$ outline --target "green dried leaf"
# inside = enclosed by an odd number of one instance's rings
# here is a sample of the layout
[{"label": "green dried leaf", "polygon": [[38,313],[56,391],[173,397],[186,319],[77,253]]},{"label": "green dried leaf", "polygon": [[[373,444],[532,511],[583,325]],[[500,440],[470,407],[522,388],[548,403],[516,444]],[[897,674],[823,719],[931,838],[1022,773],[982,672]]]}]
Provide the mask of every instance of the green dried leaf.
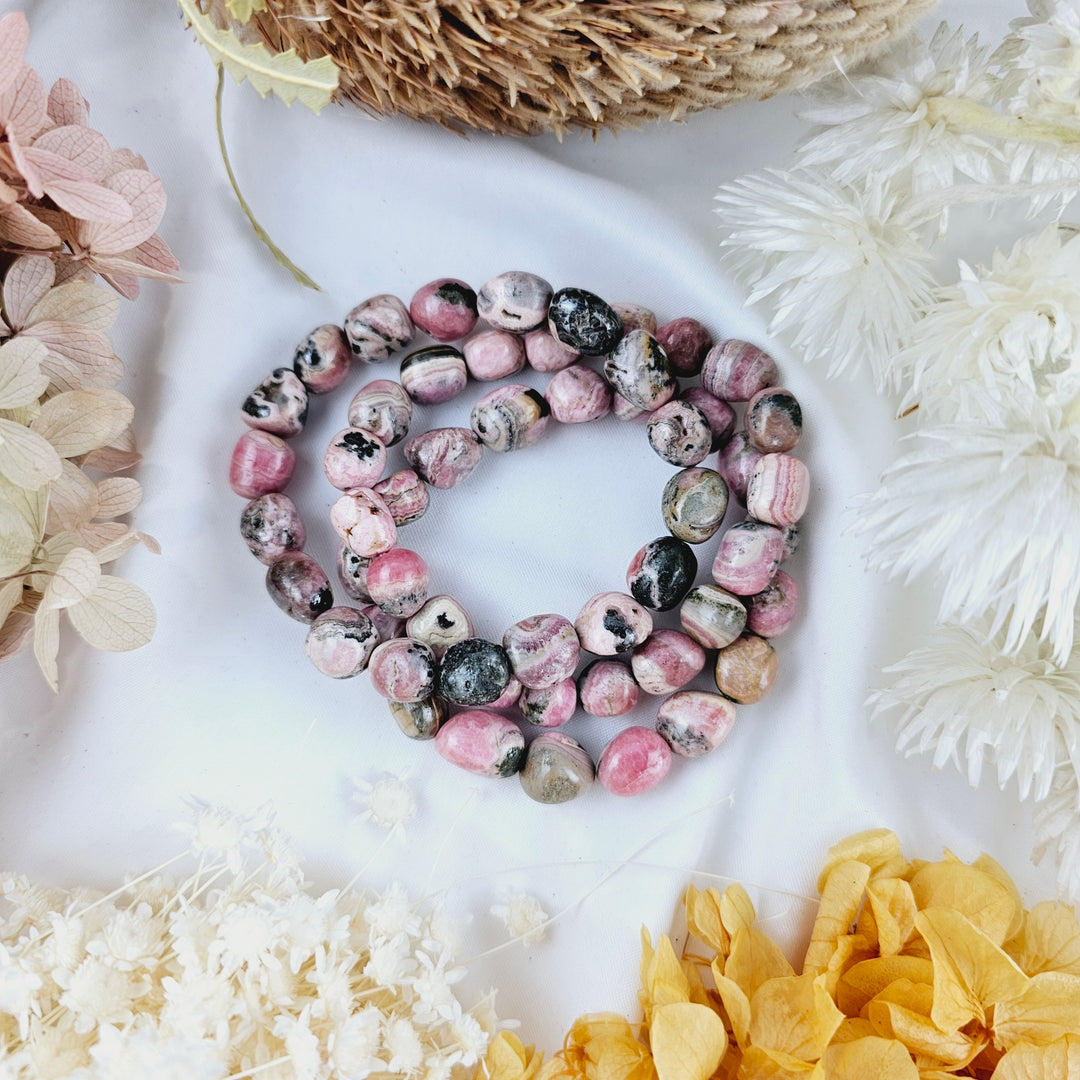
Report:
[{"label": "green dried leaf", "polygon": [[92,646],[107,651],[127,651],[141,647],[151,639],[156,625],[156,618],[152,604],[146,593],[136,585],[112,576],[102,576],[91,596],[67,609],[68,617],[79,634]]},{"label": "green dried leaf", "polygon": [[266,0],[226,0],[226,5],[231,16],[239,22],[244,23],[249,21],[254,13],[267,11]]},{"label": "green dried leaf", "polygon": [[206,48],[215,64],[225,68],[239,84],[246,80],[263,96],[271,91],[288,105],[297,100],[317,114],[330,102],[339,82],[339,70],[331,57],[305,62],[291,49],[283,53],[272,53],[261,43],[243,44],[232,31],[218,28],[208,16],[200,12],[193,0],[177,0],[185,17],[201,44]]}]

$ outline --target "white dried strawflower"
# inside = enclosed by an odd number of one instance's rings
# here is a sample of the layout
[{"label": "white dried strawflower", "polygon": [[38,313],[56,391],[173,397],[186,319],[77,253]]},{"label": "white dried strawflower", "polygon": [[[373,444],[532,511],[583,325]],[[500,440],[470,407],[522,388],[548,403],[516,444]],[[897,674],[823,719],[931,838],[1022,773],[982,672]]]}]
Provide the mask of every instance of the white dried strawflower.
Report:
[{"label": "white dried strawflower", "polygon": [[1002,788],[1015,775],[1021,799],[1046,799],[1059,766],[1068,760],[1069,748],[1080,743],[1080,652],[1074,651],[1062,666],[1054,661],[1049,645],[1029,635],[1015,652],[1006,652],[1003,632],[991,633],[991,620],[984,618],[971,626],[946,625],[935,628],[927,643],[884,671],[897,677],[889,686],[874,693],[870,700],[875,718],[894,713],[898,751],[932,753],[935,769],[952,762],[960,769],[965,758],[968,781],[977,787],[984,764],[994,765]]},{"label": "white dried strawflower", "polygon": [[406,825],[415,817],[418,809],[416,797],[406,781],[408,773],[399,775],[387,774],[373,782],[361,779],[354,779],[355,792],[352,800],[363,811],[359,814],[360,820],[369,820],[378,827],[385,829],[392,835],[404,837]]},{"label": "white dried strawflower", "polygon": [[844,184],[862,180],[872,173],[883,173],[916,195],[949,187],[958,175],[984,183],[993,180],[1001,155],[995,141],[965,125],[949,122],[948,113],[990,100],[997,81],[988,73],[986,51],[974,36],[965,40],[962,28],[954,31],[942,23],[929,44],[916,35],[910,35],[872,64],[867,73],[835,78],[817,91],[811,105],[801,113],[805,119],[825,127],[801,146],[796,160],[803,166],[827,166],[836,182]]},{"label": "white dried strawflower", "polygon": [[1079,761],[1072,761],[1057,771],[1048,797],[1035,805],[1036,862],[1052,849],[1057,865],[1057,879],[1059,888],[1072,904],[1080,901],[1080,783],[1078,777]]},{"label": "white dried strawflower", "polygon": [[523,945],[530,945],[542,942],[546,935],[547,913],[535,896],[518,890],[505,890],[503,896],[502,902],[491,907],[491,914],[502,920],[511,938],[519,940]]},{"label": "white dried strawflower", "polygon": [[769,171],[744,176],[720,187],[715,206],[727,233],[721,245],[728,249],[726,260],[738,277],[750,286],[749,305],[768,299],[773,310],[770,332],[787,336],[806,360],[826,362],[829,377],[856,370],[868,359],[879,387],[895,388],[898,377],[891,360],[901,340],[931,296],[930,256],[917,231],[900,217],[899,199],[881,176],[871,175],[858,184],[841,185],[825,169],[801,169],[790,172]]},{"label": "white dried strawflower", "polygon": [[1012,399],[1020,389],[1067,411],[1080,394],[1080,238],[1054,226],[1018,242],[1007,256],[995,250],[990,267],[975,271],[961,261],[959,283],[937,290],[935,301],[910,331],[906,347],[897,359],[912,384],[904,404],[928,407],[933,414],[948,420],[985,417],[980,404],[985,396],[998,403]]},{"label": "white dried strawflower", "polygon": [[914,437],[916,446],[884,471],[880,488],[861,503],[854,529],[868,539],[868,564],[892,576],[908,579],[932,569],[941,582],[940,620],[967,624],[989,614],[991,635],[1005,628],[1002,650],[1013,653],[1033,630],[1050,644],[1054,661],[1063,664],[1073,648],[1075,611],[1080,595],[1080,422],[1069,422],[1039,399],[1019,395],[996,411],[993,401],[983,400],[980,406],[990,419],[924,427]]}]

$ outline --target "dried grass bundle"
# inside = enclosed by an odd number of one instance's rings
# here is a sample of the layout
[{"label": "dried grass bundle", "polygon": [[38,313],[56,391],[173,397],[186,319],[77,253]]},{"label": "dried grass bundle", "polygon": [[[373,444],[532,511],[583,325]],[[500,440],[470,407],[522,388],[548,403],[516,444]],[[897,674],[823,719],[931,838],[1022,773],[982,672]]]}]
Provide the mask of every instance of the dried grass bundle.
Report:
[{"label": "dried grass bundle", "polygon": [[932,6],[933,0],[740,0],[730,2],[632,3],[621,0],[585,3],[557,0],[269,0],[253,20],[257,32],[275,52],[293,48],[306,60],[329,54],[341,69],[341,94],[367,110],[433,120],[452,128],[476,128],[503,134],[561,133],[571,128],[632,127],[653,119],[678,119],[698,110],[802,87],[834,68],[834,61],[853,64],[876,52]]}]

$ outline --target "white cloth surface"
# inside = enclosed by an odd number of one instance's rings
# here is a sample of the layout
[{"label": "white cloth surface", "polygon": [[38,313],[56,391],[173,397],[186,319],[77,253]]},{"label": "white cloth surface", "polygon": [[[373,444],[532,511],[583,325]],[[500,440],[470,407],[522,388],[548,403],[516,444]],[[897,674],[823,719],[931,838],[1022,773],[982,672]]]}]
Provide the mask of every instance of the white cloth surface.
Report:
[{"label": "white cloth surface", "polygon": [[[488,910],[503,886],[534,892],[550,913],[570,905],[542,945],[504,949],[477,965],[474,984],[499,986],[498,1011],[523,1020],[523,1036],[553,1050],[579,1011],[635,1008],[639,925],[667,932],[691,870],[809,895],[827,847],[854,830],[884,825],[897,829],[908,853],[934,859],[945,845],[969,860],[985,849],[1014,874],[1028,902],[1053,895],[1052,866],[1032,867],[1030,810],[990,785],[973,792],[959,772],[897,757],[889,731],[869,728],[863,702],[882,664],[899,658],[931,624],[930,591],[893,588],[863,570],[859,544],[844,534],[846,509],[894,454],[900,429],[866,379],[832,384],[769,340],[763,323],[720,269],[710,201],[718,181],[766,164],[782,165],[801,127],[792,98],[744,105],[675,125],[589,140],[461,138],[433,127],[331,107],[319,118],[228,83],[224,119],[234,165],[248,200],[278,243],[327,290],[301,290],[257,242],[230,192],[215,140],[212,67],[167,0],[43,0],[21,4],[31,20],[30,60],[47,79],[75,78],[109,141],[140,151],[170,193],[162,232],[180,258],[185,285],[147,284],[139,301],[124,306],[113,333],[135,409],[145,498],[132,521],[159,540],[163,554],[133,553],[116,569],[152,595],[160,621],[153,643],[132,655],[99,655],[64,628],[59,696],[46,690],[28,654],[0,668],[0,864],[59,885],[108,885],[180,851],[187,796],[247,809],[272,801],[320,885],[341,883],[367,862],[372,882],[403,881],[413,892],[446,886],[459,909],[472,909],[477,950],[504,939]],[[658,790],[632,801],[600,790],[558,808],[531,803],[514,780],[480,781],[443,763],[431,745],[403,738],[365,677],[334,683],[315,672],[303,654],[304,628],[276,611],[236,528],[242,503],[225,482],[243,396],[309,330],[378,291],[403,296],[436,276],[460,276],[476,285],[511,267],[649,306],[663,319],[693,314],[718,334],[746,337],[773,349],[806,414],[801,448],[814,482],[801,551],[789,565],[806,601],[796,626],[777,642],[782,674],[773,695],[742,710],[730,739],[707,759],[677,762]],[[585,428],[558,428],[527,453],[488,456],[463,488],[434,495],[429,513],[401,536],[430,562],[433,590],[457,596],[486,637],[537,611],[575,612],[592,593],[624,587],[625,568],[640,545],[663,533],[658,497],[670,469],[648,449],[643,427],[609,418]],[[305,513],[312,551],[329,570],[336,547],[325,513],[334,494],[321,475],[321,451],[365,380],[397,375],[393,363],[361,373],[313,407],[290,492]],[[354,818],[349,780],[408,770],[421,805],[406,839],[379,850],[380,832]],[[809,932],[810,903],[751,889],[794,953]],[[940,16],[1000,35],[1020,3],[947,0]],[[651,724],[657,701],[647,699],[629,719],[576,718],[568,731],[595,753],[627,722]],[[415,425],[465,423],[477,386],[454,402],[418,412]],[[639,865],[618,871],[579,904],[575,900],[631,856]],[[697,550],[705,573],[716,542]]]}]

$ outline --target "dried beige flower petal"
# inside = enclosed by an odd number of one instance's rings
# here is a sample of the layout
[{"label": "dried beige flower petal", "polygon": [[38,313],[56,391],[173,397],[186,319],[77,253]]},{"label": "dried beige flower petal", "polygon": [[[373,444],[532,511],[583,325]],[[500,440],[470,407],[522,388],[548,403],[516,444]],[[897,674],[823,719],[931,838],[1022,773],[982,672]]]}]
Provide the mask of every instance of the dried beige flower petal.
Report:
[{"label": "dried beige flower petal", "polygon": [[119,392],[103,389],[70,391],[59,394],[44,404],[40,415],[30,429],[45,437],[62,457],[73,457],[106,445],[119,435],[131,422],[134,410],[132,403]]},{"label": "dried beige flower petal", "polygon": [[0,577],[5,577],[23,570],[29,563],[37,542],[32,526],[15,505],[4,500],[0,500]]},{"label": "dried beige flower petal", "polygon": [[102,577],[98,558],[86,548],[75,547],[66,555],[46,588],[40,610],[70,608],[92,597]]},{"label": "dried beige flower petal", "polygon": [[35,658],[42,673],[53,692],[58,691],[58,668],[56,660],[59,648],[59,610],[47,610],[39,609],[33,619],[33,646]]},{"label": "dried beige flower petal", "polygon": [[47,530],[51,535],[66,530],[76,530],[83,524],[100,516],[97,486],[71,460],[64,460],[61,475],[49,487]]},{"label": "dried beige flower petal", "polygon": [[19,487],[34,490],[59,477],[62,466],[60,457],[49,441],[21,424],[5,419],[0,419],[0,473]]},{"label": "dried beige flower petal", "polygon": [[118,313],[120,300],[111,290],[91,282],[77,280],[51,288],[36,302],[20,325],[25,326],[47,321],[76,322],[89,328],[104,332],[110,328]]},{"label": "dried beige flower petal", "polygon": [[97,484],[98,510],[92,517],[107,519],[114,518],[130,512],[141,502],[142,492],[141,484],[133,478],[125,477],[108,477]]},{"label": "dried beige flower petal", "polygon": [[55,268],[52,260],[44,256],[24,256],[15,260],[4,279],[2,294],[4,315],[11,329],[17,329],[25,323],[34,305],[48,293],[55,280]]},{"label": "dried beige flower petal", "polygon": [[146,593],[136,585],[111,576],[102,576],[93,594],[81,602],[67,609],[68,616],[76,630],[90,644],[105,651],[128,651],[141,647],[151,639],[157,621],[152,604]]}]

